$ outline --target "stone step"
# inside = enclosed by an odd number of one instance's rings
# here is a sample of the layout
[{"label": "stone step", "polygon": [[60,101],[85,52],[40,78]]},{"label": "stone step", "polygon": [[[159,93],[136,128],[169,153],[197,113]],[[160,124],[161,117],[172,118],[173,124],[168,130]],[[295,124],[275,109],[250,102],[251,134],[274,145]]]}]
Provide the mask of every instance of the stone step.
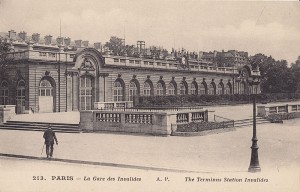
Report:
[{"label": "stone step", "polygon": [[[244,124],[236,125],[233,127],[239,128],[248,126],[252,126],[254,124],[250,123],[248,124]],[[265,124],[270,122],[257,122],[256,124],[258,125],[259,124]]]},{"label": "stone step", "polygon": [[[247,124],[251,123],[252,125],[253,121],[245,121],[241,122],[235,121],[234,125],[235,124],[236,125],[243,124]],[[257,120],[256,123],[264,122],[267,123],[271,123],[267,120]]]},{"label": "stone step", "polygon": [[[253,119],[243,119],[239,120],[236,120],[234,124],[234,127],[239,127],[252,126],[253,124]],[[263,118],[259,117],[257,117],[256,122],[256,124],[261,124],[270,123],[269,121]]]},{"label": "stone step", "polygon": [[[45,129],[48,127],[46,126],[41,125],[29,124],[24,123],[22,124],[14,124],[8,123],[10,124],[4,124],[5,126],[9,126],[14,127],[12,126],[23,127],[32,128]],[[67,126],[51,126],[52,128],[63,129],[78,129],[78,126],[69,126],[65,125]]]},{"label": "stone step", "polygon": [[78,126],[78,124],[74,124],[62,123],[54,123],[44,122],[40,122],[24,121],[7,121],[6,124],[11,124],[9,123],[13,124],[11,123],[16,124],[24,124],[22,123],[28,124],[32,124],[43,125],[47,126],[47,125],[51,124],[51,126]]},{"label": "stone step", "polygon": [[[30,129],[28,128],[12,127],[0,126],[0,130],[3,129],[8,130],[12,130],[27,131],[40,131],[42,132],[46,130],[47,129],[32,129],[34,128]],[[80,131],[76,130],[66,130],[52,129],[56,132],[63,133],[80,133]]]},{"label": "stone step", "polygon": [[[29,131],[44,131],[46,130],[49,123],[43,122],[35,122],[17,121],[7,121],[5,124],[1,125],[0,124],[0,129],[14,130]],[[50,123],[52,128],[55,132],[68,133],[80,133],[81,131],[79,128],[78,124],[74,124],[54,123]]]}]

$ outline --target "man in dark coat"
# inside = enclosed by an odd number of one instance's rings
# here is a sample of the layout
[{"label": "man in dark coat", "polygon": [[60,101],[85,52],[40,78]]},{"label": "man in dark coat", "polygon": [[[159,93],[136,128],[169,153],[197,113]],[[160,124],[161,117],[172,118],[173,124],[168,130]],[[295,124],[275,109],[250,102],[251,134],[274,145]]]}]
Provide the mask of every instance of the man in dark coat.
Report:
[{"label": "man in dark coat", "polygon": [[55,140],[57,146],[58,144],[58,143],[55,133],[51,128],[51,125],[49,125],[47,130],[44,133],[43,138],[45,139],[46,149],[47,158],[51,158],[53,154],[53,150],[54,140]]}]

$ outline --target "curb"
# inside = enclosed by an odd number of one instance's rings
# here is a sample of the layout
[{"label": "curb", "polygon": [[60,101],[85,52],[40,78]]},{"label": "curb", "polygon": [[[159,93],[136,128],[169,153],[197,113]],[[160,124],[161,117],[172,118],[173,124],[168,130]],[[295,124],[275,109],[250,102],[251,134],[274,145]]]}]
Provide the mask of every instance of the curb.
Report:
[{"label": "curb", "polygon": [[86,161],[78,160],[64,159],[56,158],[48,159],[44,157],[27,156],[23,155],[10,154],[0,153],[0,157],[7,157],[12,158],[27,159],[36,160],[56,162],[60,162],[76,164],[92,165],[103,166],[113,167],[120,168],[124,168],[135,169],[151,171],[165,171],[169,172],[188,173],[212,173],[208,171],[193,171],[187,170],[173,169],[165,168],[149,167],[145,166],[129,165],[125,164],[109,163],[102,162]]}]

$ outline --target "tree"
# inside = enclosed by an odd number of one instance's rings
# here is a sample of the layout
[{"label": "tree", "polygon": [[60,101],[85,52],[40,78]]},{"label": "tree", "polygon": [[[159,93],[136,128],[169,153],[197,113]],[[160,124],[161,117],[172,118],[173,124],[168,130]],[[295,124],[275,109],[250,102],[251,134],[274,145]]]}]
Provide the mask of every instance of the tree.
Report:
[{"label": "tree", "polygon": [[114,36],[112,36],[109,41],[105,43],[105,47],[106,47],[110,50],[111,50],[113,55],[117,55],[124,56],[126,53],[129,56],[133,56],[135,52],[134,50],[134,46],[132,45],[126,45],[124,44],[124,40],[118,37]]},{"label": "tree", "polygon": [[[291,74],[292,74],[293,81],[295,81],[295,86],[296,86],[295,88],[297,93],[300,93],[300,59],[298,59],[295,63],[296,64],[292,64],[290,70],[291,70]],[[300,58],[300,56],[298,57]]]},{"label": "tree", "polygon": [[155,46],[151,46],[150,48],[151,56],[157,58],[161,59],[165,59],[169,54],[167,50],[161,47]]},{"label": "tree", "polygon": [[3,71],[6,68],[8,63],[11,62],[12,58],[9,57],[9,53],[13,51],[13,49],[11,47],[10,43],[7,42],[6,39],[0,37],[0,67]]},{"label": "tree", "polygon": [[287,63],[285,60],[277,61],[271,56],[267,56],[263,54],[259,53],[250,58],[250,63],[253,69],[254,68],[258,66],[259,66],[260,71],[261,75],[261,88],[263,93],[292,93],[296,91],[297,84],[296,83],[295,78],[292,74],[292,70],[288,67]]}]

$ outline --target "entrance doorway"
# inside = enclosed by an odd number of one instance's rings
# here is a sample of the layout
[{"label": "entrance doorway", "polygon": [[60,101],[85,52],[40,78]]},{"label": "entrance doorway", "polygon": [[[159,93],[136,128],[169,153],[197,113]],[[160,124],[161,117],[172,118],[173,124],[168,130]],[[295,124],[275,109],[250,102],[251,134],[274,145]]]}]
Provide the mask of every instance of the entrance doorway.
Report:
[{"label": "entrance doorway", "polygon": [[17,114],[21,114],[24,113],[25,109],[25,84],[24,80],[20,80],[17,85],[16,100],[16,108]]},{"label": "entrance doorway", "polygon": [[92,109],[93,99],[93,78],[90,76],[85,76],[87,75],[80,77],[80,103],[79,101],[80,106],[79,110],[90,110]]},{"label": "entrance doorway", "polygon": [[42,113],[49,113],[54,111],[54,109],[53,88],[50,82],[46,79],[45,79],[40,82],[39,91],[39,112]]}]

